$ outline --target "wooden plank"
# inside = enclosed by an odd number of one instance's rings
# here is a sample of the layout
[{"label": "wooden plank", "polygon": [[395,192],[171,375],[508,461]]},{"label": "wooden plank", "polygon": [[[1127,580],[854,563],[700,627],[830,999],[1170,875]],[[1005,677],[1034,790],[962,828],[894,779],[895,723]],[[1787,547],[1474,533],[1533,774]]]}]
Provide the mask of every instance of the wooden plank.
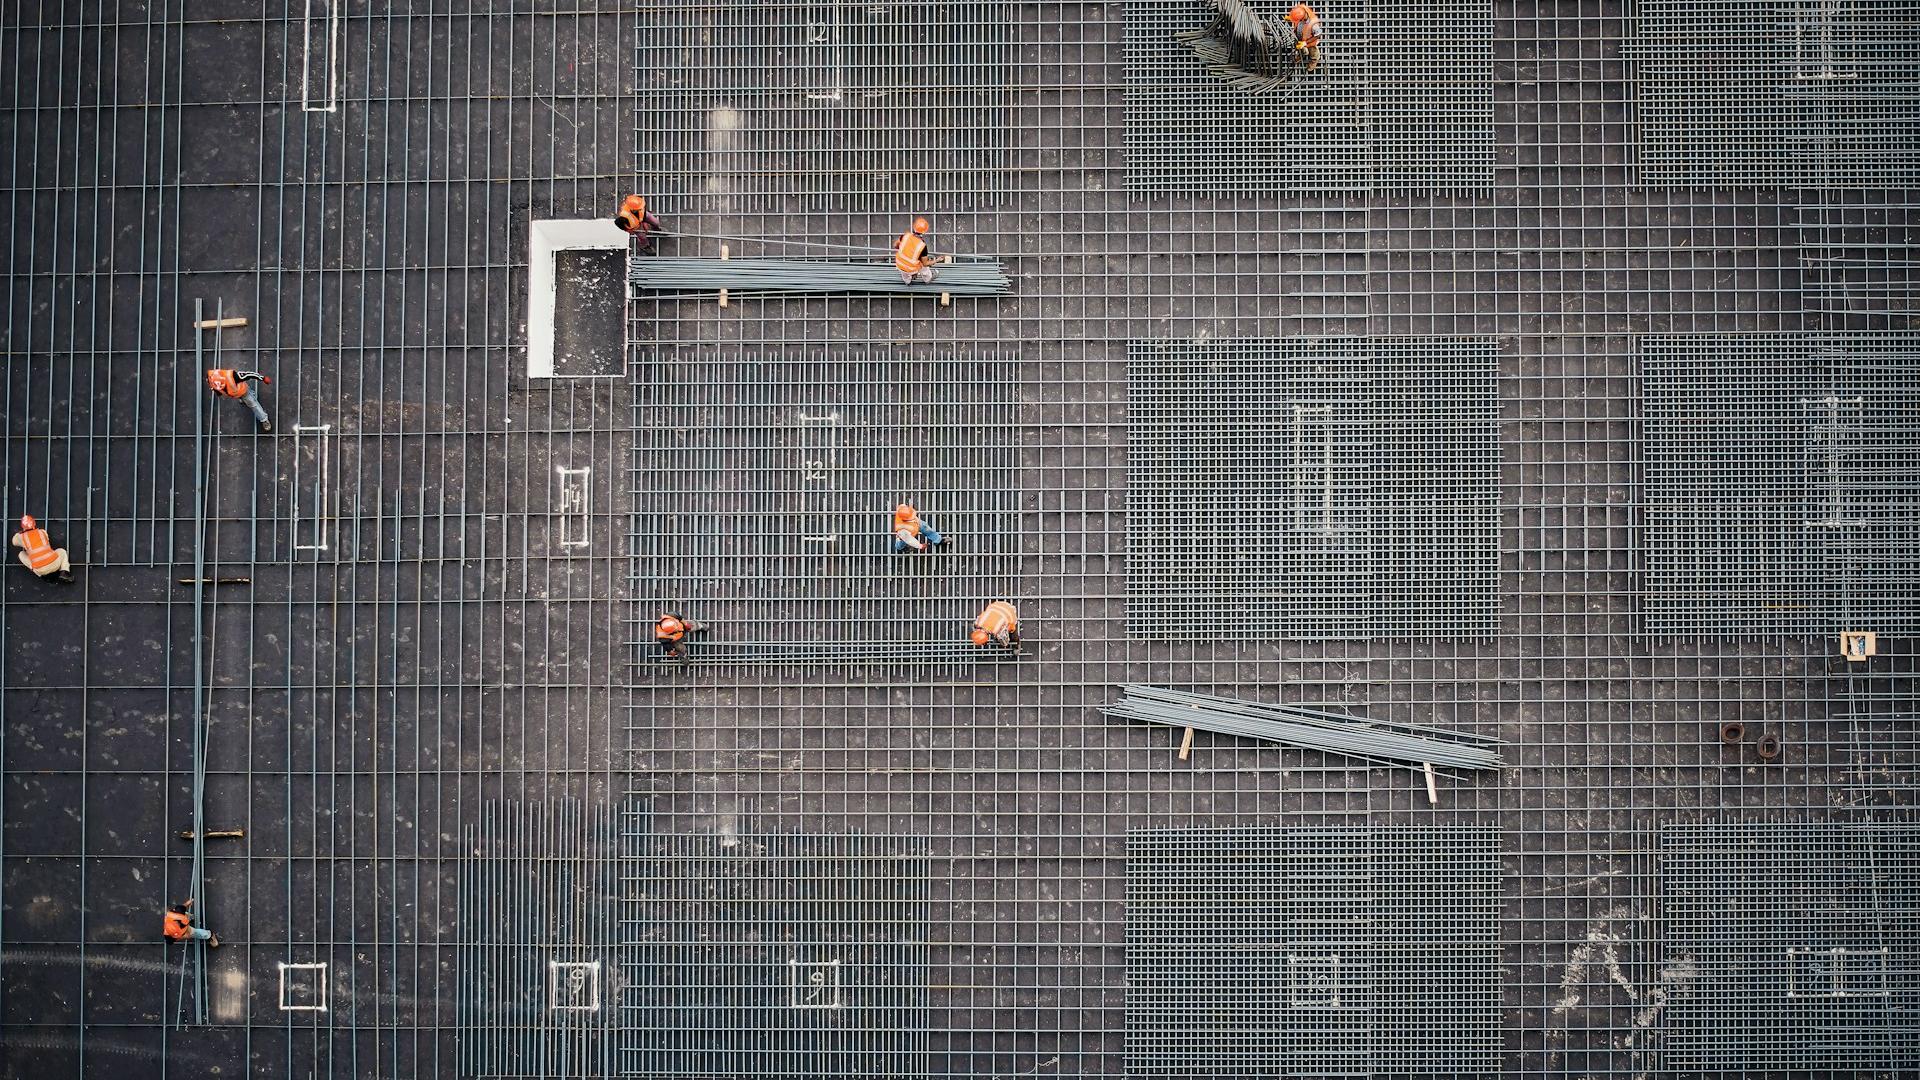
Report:
[{"label": "wooden plank", "polygon": [[227,318],[201,320],[194,323],[195,329],[215,329],[244,327],[248,325],[248,319],[244,317],[229,317]]},{"label": "wooden plank", "polygon": [[1183,761],[1188,760],[1193,742],[1195,729],[1191,727],[1185,727],[1177,758]]}]

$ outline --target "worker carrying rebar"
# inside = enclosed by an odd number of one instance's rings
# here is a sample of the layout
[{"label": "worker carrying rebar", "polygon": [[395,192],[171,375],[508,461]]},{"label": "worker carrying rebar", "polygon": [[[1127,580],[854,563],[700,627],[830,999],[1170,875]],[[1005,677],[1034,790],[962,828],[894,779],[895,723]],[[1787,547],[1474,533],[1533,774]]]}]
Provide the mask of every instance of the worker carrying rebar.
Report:
[{"label": "worker carrying rebar", "polygon": [[655,639],[664,660],[679,661],[686,659],[685,643],[688,636],[703,634],[708,630],[708,626],[675,613],[665,613],[658,619],[655,629]]},{"label": "worker carrying rebar", "polygon": [[193,926],[191,909],[195,901],[191,898],[171,906],[164,916],[162,934],[169,940],[184,942],[195,940],[205,940],[211,948],[218,948],[220,943],[218,937],[207,929]]},{"label": "worker carrying rebar", "polygon": [[654,242],[651,233],[663,229],[661,220],[647,208],[647,200],[637,193],[626,196],[614,218],[614,223],[624,231],[636,238],[638,253],[651,253],[654,249]]},{"label": "worker carrying rebar", "polygon": [[23,515],[19,521],[20,529],[12,539],[13,546],[21,548],[18,558],[21,564],[42,578],[52,575],[60,584],[74,581],[67,550],[52,546],[47,531],[41,528],[31,515]]},{"label": "worker carrying rebar", "polygon": [[1306,72],[1311,73],[1318,68],[1320,61],[1321,22],[1314,8],[1307,3],[1301,2],[1294,5],[1285,18],[1294,27],[1296,51],[1304,55],[1307,61]]},{"label": "worker carrying rebar", "polygon": [[936,264],[951,262],[951,256],[936,255],[930,250],[926,238],[930,231],[930,222],[925,217],[917,217],[912,223],[910,230],[900,235],[894,246],[894,263],[901,274],[904,284],[930,284],[938,275],[933,268]]},{"label": "worker carrying rebar", "polygon": [[1018,653],[1020,642],[1016,608],[1010,601],[997,600],[988,604],[974,621],[970,639],[974,644],[984,646],[993,641]]},{"label": "worker carrying rebar", "polygon": [[208,369],[206,373],[207,382],[211,390],[243,401],[254,415],[261,433],[271,432],[271,425],[267,412],[261,403],[253,386],[254,381],[270,384],[272,379],[259,372],[228,369]]},{"label": "worker carrying rebar", "polygon": [[945,546],[948,541],[930,522],[922,518],[916,508],[909,503],[903,502],[895,507],[893,515],[892,548],[894,553],[913,551],[923,553],[930,553]]}]

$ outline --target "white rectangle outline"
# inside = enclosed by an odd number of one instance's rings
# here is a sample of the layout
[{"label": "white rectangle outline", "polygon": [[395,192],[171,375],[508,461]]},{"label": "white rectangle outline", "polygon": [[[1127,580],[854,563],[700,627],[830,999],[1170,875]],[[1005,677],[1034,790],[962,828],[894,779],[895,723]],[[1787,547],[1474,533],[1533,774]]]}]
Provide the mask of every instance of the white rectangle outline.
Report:
[{"label": "white rectangle outline", "polygon": [[[282,962],[277,964],[279,984],[279,988],[277,1000],[280,1011],[307,1011],[324,1012],[328,1011],[328,989],[327,972],[328,966],[327,962],[290,964]],[[320,975],[318,982],[320,1001],[319,1005],[289,1005],[287,998],[287,974],[289,970],[317,971]]]},{"label": "white rectangle outline", "polygon": [[[572,468],[556,466],[556,471],[561,489],[561,497],[556,500],[555,513],[560,522],[560,537],[559,546],[563,548],[587,548],[591,547],[590,518],[591,467]],[[570,540],[567,525],[571,515],[567,512],[564,496],[569,476],[581,477],[580,491],[581,497],[580,506],[581,530],[579,540]]]},{"label": "white rectangle outline", "polygon": [[[324,425],[297,425],[292,428],[293,442],[293,491],[291,516],[295,551],[329,551],[324,530],[331,524],[329,500],[331,425]],[[318,437],[319,443],[317,488],[319,505],[314,520],[314,536],[322,542],[309,545],[298,544],[298,530],[301,524],[300,505],[301,486],[299,440],[303,434]]]},{"label": "white rectangle outline", "polygon": [[[826,961],[812,961],[804,963],[790,957],[788,962],[790,975],[789,988],[789,1007],[793,1009],[839,1009],[844,1008],[843,987],[840,981],[842,962],[838,958]],[[829,1005],[816,1005],[802,1004],[799,998],[800,982],[799,970],[802,967],[830,969],[834,974],[833,990],[835,1000]]]},{"label": "white rectangle outline", "polygon": [[611,212],[606,218],[529,220],[527,350],[527,374],[530,379],[620,379],[625,372],[607,375],[557,375],[555,371],[554,342],[556,313],[556,261],[558,252],[565,250],[628,250],[630,237],[613,223]]},{"label": "white rectangle outline", "polygon": [[[301,77],[301,108],[303,112],[335,112],[338,108],[340,58],[344,50],[344,19],[342,10],[347,0],[305,0],[303,11],[303,51]],[[314,105],[312,96],[313,80],[314,15],[313,10],[316,3],[324,4],[327,12],[323,17],[326,25],[321,36],[324,50],[326,88],[325,105]]]},{"label": "white rectangle outline", "polygon": [[[548,993],[549,1011],[588,1012],[598,1012],[600,1008],[601,965],[599,961],[582,962],[549,960],[548,965]],[[587,970],[591,973],[592,999],[590,1005],[557,1005],[558,997],[559,973],[562,968]]]}]

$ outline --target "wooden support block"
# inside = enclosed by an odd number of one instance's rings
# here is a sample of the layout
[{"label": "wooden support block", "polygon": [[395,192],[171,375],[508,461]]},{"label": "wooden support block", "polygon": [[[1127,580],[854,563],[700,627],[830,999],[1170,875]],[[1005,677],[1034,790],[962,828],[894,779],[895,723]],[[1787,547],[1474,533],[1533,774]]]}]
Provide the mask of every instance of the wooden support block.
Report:
[{"label": "wooden support block", "polygon": [[197,321],[194,325],[196,329],[214,329],[246,327],[249,321],[244,317],[227,317],[229,318],[211,319]]},{"label": "wooden support block", "polygon": [[[718,306],[724,309],[729,307],[729,299],[728,290],[724,288],[719,291],[718,302]],[[720,251],[720,259],[726,262],[729,258],[729,245],[722,244]]]},{"label": "wooden support block", "polygon": [[1877,636],[1876,632],[1849,631],[1841,633],[1840,640],[1842,656],[1849,662],[1864,662],[1870,657],[1877,654]]},{"label": "wooden support block", "polygon": [[[244,830],[209,830],[204,833],[204,838],[209,840],[216,839],[243,839],[245,835]],[[194,833],[190,830],[184,830],[177,833],[179,840],[191,842],[194,838]]]},{"label": "wooden support block", "polygon": [[940,306],[948,308],[951,304],[951,294],[947,292],[942,292],[940,296]]},{"label": "wooden support block", "polygon": [[1424,772],[1427,794],[1430,806],[1437,806],[1438,799],[1437,794],[1437,784],[1435,771],[1431,763],[1423,763],[1422,767]]},{"label": "wooden support block", "polygon": [[1183,761],[1188,760],[1194,737],[1194,727],[1185,727],[1178,754],[1178,759]]}]

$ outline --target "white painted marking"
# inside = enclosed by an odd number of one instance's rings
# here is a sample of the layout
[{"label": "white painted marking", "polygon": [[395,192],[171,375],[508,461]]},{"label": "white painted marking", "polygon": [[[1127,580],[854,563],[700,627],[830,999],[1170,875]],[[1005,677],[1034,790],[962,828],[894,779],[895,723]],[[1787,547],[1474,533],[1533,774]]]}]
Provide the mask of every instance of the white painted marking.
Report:
[{"label": "white painted marking", "polygon": [[[797,414],[801,433],[800,464],[803,495],[800,509],[801,521],[819,525],[831,523],[831,496],[835,488],[840,414],[836,411],[823,415]],[[837,543],[837,534],[830,529],[816,527],[802,534],[803,541],[830,544]]]},{"label": "white painted marking", "polygon": [[590,467],[575,468],[557,467],[556,472],[559,486],[556,513],[559,520],[560,546],[564,548],[587,548],[591,546],[590,529],[590,491],[592,471]]},{"label": "white painted marking", "polygon": [[303,53],[301,79],[301,111],[333,113],[338,109],[342,59],[344,52],[344,7],[347,0],[305,0],[303,19]]},{"label": "white painted marking", "polygon": [[1296,529],[1330,534],[1335,533],[1333,481],[1333,406],[1297,406],[1293,406],[1293,471]]},{"label": "white painted marking", "polygon": [[561,250],[627,250],[628,235],[613,223],[610,210],[605,219],[562,219],[529,221],[529,281],[527,374],[529,378],[573,378],[614,379],[621,375],[555,376],[554,349],[556,298],[556,256]]},{"label": "white painted marking", "polygon": [[[328,1008],[328,963],[291,963],[277,963],[279,983],[278,1003],[280,1011],[299,1011],[326,1012]],[[296,995],[305,1000],[299,1001],[292,1000]],[[289,972],[294,973],[293,980],[289,979]]]},{"label": "white painted marking", "polygon": [[599,1012],[601,1005],[601,966],[599,961],[585,962],[548,961],[548,998],[550,1012]]},{"label": "white painted marking", "polygon": [[292,430],[293,472],[292,510],[294,551],[329,551],[333,521],[332,502],[331,425],[305,426],[296,425]]},{"label": "white painted marking", "polygon": [[802,962],[795,959],[789,959],[790,987],[790,1009],[840,1009],[843,1005],[842,996],[841,963],[839,959],[824,961]]}]

